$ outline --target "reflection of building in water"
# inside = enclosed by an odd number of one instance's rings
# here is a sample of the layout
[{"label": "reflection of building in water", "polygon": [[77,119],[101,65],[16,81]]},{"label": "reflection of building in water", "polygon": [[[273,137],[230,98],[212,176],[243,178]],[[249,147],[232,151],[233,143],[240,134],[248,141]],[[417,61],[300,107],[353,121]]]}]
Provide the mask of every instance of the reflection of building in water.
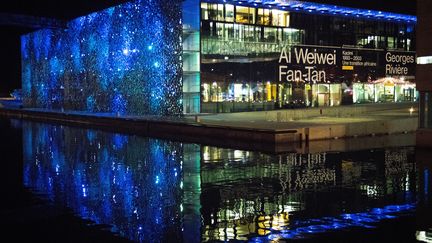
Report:
[{"label": "reflection of building in water", "polygon": [[[342,159],[341,163],[342,177],[342,183],[346,185],[359,185],[359,189],[363,191],[367,195],[371,197],[375,197],[402,191],[406,192],[410,191],[410,187],[415,186],[415,176],[412,174],[415,173],[415,165],[412,157],[414,154],[413,148],[400,148],[398,149],[387,149],[383,151],[370,151],[370,153],[376,154],[376,159],[384,160],[384,164],[366,160],[353,161],[352,159]],[[385,181],[369,180],[365,185],[364,178],[375,177],[383,174]]]},{"label": "reflection of building in water", "polygon": [[408,156],[413,154],[413,149],[411,148],[405,148],[407,149],[390,150],[386,150],[385,153],[385,175],[388,176],[403,174],[413,171],[414,168],[413,163],[409,163]]},{"label": "reflection of building in water", "polygon": [[[309,192],[315,194],[333,189],[341,184],[344,188],[350,188],[357,193],[362,192],[368,196],[361,199],[368,202],[387,195],[407,194],[408,190],[414,190],[411,185],[415,185],[414,166],[412,158],[413,148],[379,150],[364,152],[304,154],[296,154],[272,155],[235,150],[206,147],[202,147],[201,176],[202,197],[203,241],[223,240],[245,240],[252,235],[272,235],[274,231],[290,228],[293,222],[297,222],[306,211],[316,210],[316,198],[308,198]],[[347,210],[357,210],[362,207],[364,201],[352,200]],[[328,202],[322,202],[323,205],[335,203],[331,198]],[[410,199],[403,197],[400,202]],[[335,192],[335,197],[342,196]]]},{"label": "reflection of building in water", "polygon": [[418,174],[418,196],[417,194],[418,202],[418,208],[416,214],[416,230],[418,231],[416,236],[417,240],[428,242],[432,242],[432,224],[430,216],[432,211],[432,206],[431,202],[432,200],[430,190],[432,186],[432,159],[432,152],[429,148],[425,148],[417,147],[415,153],[415,158],[417,166]]},{"label": "reflection of building in water", "polygon": [[182,234],[180,223],[181,200],[180,181],[182,174],[182,147],[180,143],[169,142],[160,140],[102,132],[93,130],[24,122],[23,127],[23,137],[24,185],[44,194],[57,205],[70,207],[79,216],[93,221],[97,224],[109,224],[122,236],[135,241],[149,241],[157,239],[164,242],[165,232],[170,232],[170,239],[180,239]]},{"label": "reflection of building in water", "polygon": [[232,202],[228,200],[222,203],[227,206],[214,213],[210,214],[208,218],[204,215],[205,228],[202,236],[204,241],[215,240],[247,240],[250,234],[266,235],[272,230],[280,230],[289,225],[289,213],[296,211],[303,210],[302,205],[298,202],[294,202],[289,196],[283,195],[272,198],[276,201],[269,201],[270,199],[257,198],[253,200],[240,199],[236,199]]},{"label": "reflection of building in water", "polygon": [[270,178],[278,178],[283,191],[291,191],[305,188],[321,186],[321,184],[334,183],[336,178],[335,169],[329,167],[326,163],[326,153],[312,154],[296,154],[294,153],[285,155],[273,156],[260,153],[203,146],[202,163],[204,167],[201,173],[203,183],[220,184],[232,181],[248,180],[252,178],[257,178],[261,179]]},{"label": "reflection of building in water", "polygon": [[413,156],[414,152],[413,148],[405,148],[407,149],[389,150],[385,150],[385,176],[387,180],[386,186],[388,195],[394,191],[402,191],[409,192],[411,187],[415,187],[415,164],[413,163],[414,159],[409,159],[409,156]]},{"label": "reflection of building in water", "polygon": [[203,147],[201,178],[202,184],[202,213],[204,224],[203,241],[239,239],[240,240],[247,240],[246,236],[251,234],[266,235],[272,230],[279,230],[289,225],[290,213],[304,209],[299,191],[306,188],[318,189],[326,185],[334,185],[336,178],[335,170],[332,165],[326,164],[326,154],[291,154],[274,156],[259,153],[209,147]]},{"label": "reflection of building in water", "polygon": [[193,144],[183,144],[182,172],[182,180],[180,183],[180,187],[182,190],[182,204],[179,206],[182,213],[182,224],[183,242],[193,243],[200,241],[201,229],[201,215],[200,211],[201,205],[200,200],[201,190],[200,167],[201,151],[199,145]]}]

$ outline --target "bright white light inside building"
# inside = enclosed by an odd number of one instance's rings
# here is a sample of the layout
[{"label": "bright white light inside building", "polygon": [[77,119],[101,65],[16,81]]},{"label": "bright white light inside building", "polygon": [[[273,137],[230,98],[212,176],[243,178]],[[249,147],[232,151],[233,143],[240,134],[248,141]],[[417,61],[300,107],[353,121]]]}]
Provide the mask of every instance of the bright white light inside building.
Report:
[{"label": "bright white light inside building", "polygon": [[432,64],[432,56],[424,56],[422,57],[418,57],[417,60],[417,64],[423,64],[421,65],[428,64]]}]

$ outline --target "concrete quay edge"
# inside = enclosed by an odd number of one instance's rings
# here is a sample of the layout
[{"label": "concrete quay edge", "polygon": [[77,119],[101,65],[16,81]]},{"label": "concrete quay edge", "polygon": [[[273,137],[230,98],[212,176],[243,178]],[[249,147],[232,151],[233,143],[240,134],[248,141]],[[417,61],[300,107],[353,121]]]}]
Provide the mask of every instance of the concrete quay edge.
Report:
[{"label": "concrete quay edge", "polygon": [[96,116],[80,114],[45,111],[39,111],[23,109],[16,109],[0,108],[0,115],[14,118],[32,120],[42,122],[52,122],[70,125],[75,125],[129,133],[142,135],[159,138],[166,138],[176,140],[182,140],[182,138],[189,138],[186,140],[196,140],[192,142],[200,142],[204,138],[210,138],[227,140],[228,139],[259,143],[264,143],[273,144],[281,142],[285,143],[290,142],[294,142],[297,130],[293,129],[278,129],[280,130],[244,128],[206,124],[177,121],[172,121],[145,119],[136,119],[123,117]]},{"label": "concrete quay edge", "polygon": [[109,131],[140,135],[183,142],[187,142],[249,150],[256,150],[268,152],[279,152],[298,151],[299,147],[309,146],[309,141],[318,141],[362,137],[372,137],[382,135],[411,133],[417,130],[418,117],[414,117],[389,120],[380,120],[361,123],[331,124],[310,126],[296,129],[264,129],[214,125],[198,123],[192,123],[185,121],[171,121],[148,119],[138,119],[125,117],[105,116],[98,116],[89,114],[70,113],[21,109],[0,108],[0,115],[14,118],[44,122],[52,122],[67,125],[98,129]]}]

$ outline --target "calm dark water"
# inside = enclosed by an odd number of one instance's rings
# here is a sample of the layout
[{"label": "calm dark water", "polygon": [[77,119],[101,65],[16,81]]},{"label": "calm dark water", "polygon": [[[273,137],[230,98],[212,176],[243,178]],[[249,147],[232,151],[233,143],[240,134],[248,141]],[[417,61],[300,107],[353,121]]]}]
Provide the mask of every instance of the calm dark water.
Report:
[{"label": "calm dark water", "polygon": [[66,208],[79,218],[84,219],[92,225],[105,225],[112,233],[129,240],[144,242],[203,242],[226,241],[275,242],[295,241],[366,242],[415,242],[417,238],[431,239],[428,232],[432,224],[427,215],[432,215],[429,202],[430,168],[431,156],[418,154],[418,150],[413,147],[386,148],[363,151],[304,154],[291,153],[278,155],[181,143],[72,127],[12,120],[11,124],[7,121],[2,121],[1,125],[6,134],[12,131],[22,137],[21,149],[3,148],[4,152],[15,153],[18,166],[5,168],[13,172],[2,172],[13,176],[15,185],[21,184],[35,195],[50,204]]}]

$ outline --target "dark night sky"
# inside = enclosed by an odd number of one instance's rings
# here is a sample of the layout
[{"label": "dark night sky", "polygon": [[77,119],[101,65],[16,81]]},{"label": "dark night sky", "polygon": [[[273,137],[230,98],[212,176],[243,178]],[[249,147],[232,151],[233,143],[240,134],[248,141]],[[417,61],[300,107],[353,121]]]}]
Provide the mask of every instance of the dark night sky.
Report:
[{"label": "dark night sky", "polygon": [[[11,13],[62,19],[68,20],[127,1],[125,0],[21,0],[7,1],[4,0],[0,2],[0,13]],[[21,86],[20,73],[21,73],[20,58],[20,35],[29,31],[30,29],[2,26],[0,22],[0,74],[0,95],[8,95],[10,91]],[[357,8],[363,8],[402,13],[415,15],[416,7],[416,0],[309,0],[314,2],[339,5]]]},{"label": "dark night sky", "polygon": [[[35,16],[54,18],[65,20],[71,19],[124,2],[126,0],[12,0],[2,0],[0,3],[0,13],[8,13]],[[0,96],[8,95],[13,89],[21,87],[20,42],[20,35],[32,30],[30,29],[18,27],[2,26],[0,21],[0,75]]]}]

